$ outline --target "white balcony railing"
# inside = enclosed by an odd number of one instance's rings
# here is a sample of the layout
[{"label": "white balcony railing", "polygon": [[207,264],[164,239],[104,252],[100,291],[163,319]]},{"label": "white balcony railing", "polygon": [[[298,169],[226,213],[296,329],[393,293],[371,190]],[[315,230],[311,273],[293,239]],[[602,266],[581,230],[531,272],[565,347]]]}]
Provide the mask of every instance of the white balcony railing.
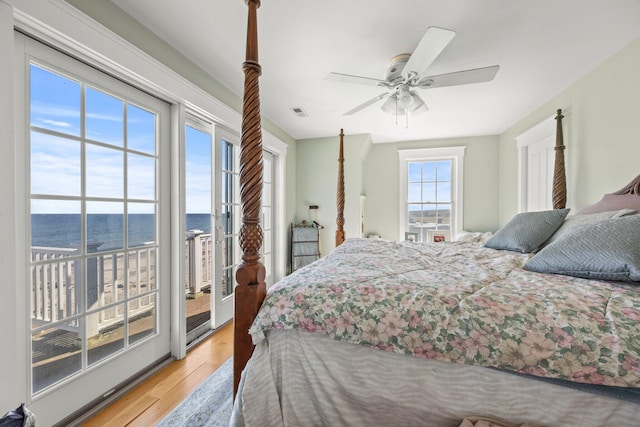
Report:
[{"label": "white balcony railing", "polygon": [[[87,317],[87,336],[91,336],[103,329],[124,321],[124,307],[125,293],[124,284],[128,282],[129,318],[136,316],[155,308],[155,295],[152,291],[156,285],[156,247],[142,246],[127,251],[129,260],[125,263],[125,252],[98,254],[94,257],[87,257],[85,290],[88,309],[96,313]],[[82,283],[82,272],[78,249],[43,247],[32,247],[31,294],[32,321],[35,326],[72,319],[80,313],[81,296],[78,284]],[[211,286],[213,274],[213,240],[210,234],[204,234],[196,230],[187,232],[185,266],[185,293],[194,295]],[[79,325],[77,320],[68,320],[65,324],[65,328],[76,329]]]}]

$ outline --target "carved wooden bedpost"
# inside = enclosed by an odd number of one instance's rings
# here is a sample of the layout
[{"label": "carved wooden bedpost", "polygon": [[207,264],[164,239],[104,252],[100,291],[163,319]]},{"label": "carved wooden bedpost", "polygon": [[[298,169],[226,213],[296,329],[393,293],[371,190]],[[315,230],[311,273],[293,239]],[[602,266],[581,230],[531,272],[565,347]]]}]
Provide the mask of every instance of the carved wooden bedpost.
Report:
[{"label": "carved wooden bedpost", "polygon": [[260,262],[260,248],[262,244],[262,232],[260,224],[262,181],[262,144],[259,87],[258,79],[261,73],[261,67],[258,60],[257,25],[257,9],[260,5],[260,0],[247,0],[248,14],[246,61],[242,64],[245,76],[242,123],[240,166],[240,186],[242,209],[242,222],[239,241],[242,252],[242,262],[236,273],[237,286],[234,293],[234,397],[237,392],[240,376],[253,351],[253,345],[248,331],[266,294],[265,275],[265,268]]},{"label": "carved wooden bedpost", "polygon": [[552,193],[553,207],[555,209],[564,209],[566,206],[566,181],[564,155],[564,149],[562,121],[563,117],[561,109],[558,109],[556,119],[557,123],[555,153],[555,159],[553,183]]},{"label": "carved wooden bedpost", "polygon": [[343,227],[345,222],[344,217],[345,190],[344,187],[344,158],[343,141],[344,137],[343,128],[340,131],[338,169],[337,196],[337,221],[336,219],[337,226],[335,238],[335,246],[337,247],[343,243],[345,239],[345,235]]}]

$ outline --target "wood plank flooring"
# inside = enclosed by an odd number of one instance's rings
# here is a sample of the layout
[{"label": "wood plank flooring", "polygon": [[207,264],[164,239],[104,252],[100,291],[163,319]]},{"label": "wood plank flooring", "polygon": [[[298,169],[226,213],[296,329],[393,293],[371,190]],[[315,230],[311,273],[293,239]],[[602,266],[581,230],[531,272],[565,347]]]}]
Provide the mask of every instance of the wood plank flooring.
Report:
[{"label": "wood plank flooring", "polygon": [[111,426],[115,427],[128,426],[136,426],[147,427],[152,426],[167,414],[233,354],[233,324],[229,323],[221,328],[188,352],[187,357],[182,360],[172,362],[97,414],[82,425],[84,427],[101,426]]}]

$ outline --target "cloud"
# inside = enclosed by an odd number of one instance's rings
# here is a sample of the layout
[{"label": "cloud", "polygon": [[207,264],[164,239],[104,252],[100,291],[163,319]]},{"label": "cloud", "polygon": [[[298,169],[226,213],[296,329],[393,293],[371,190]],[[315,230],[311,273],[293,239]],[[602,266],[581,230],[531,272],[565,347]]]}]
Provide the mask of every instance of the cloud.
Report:
[{"label": "cloud", "polygon": [[70,128],[74,126],[71,123],[62,121],[58,121],[49,119],[38,119],[39,122],[57,127]]}]

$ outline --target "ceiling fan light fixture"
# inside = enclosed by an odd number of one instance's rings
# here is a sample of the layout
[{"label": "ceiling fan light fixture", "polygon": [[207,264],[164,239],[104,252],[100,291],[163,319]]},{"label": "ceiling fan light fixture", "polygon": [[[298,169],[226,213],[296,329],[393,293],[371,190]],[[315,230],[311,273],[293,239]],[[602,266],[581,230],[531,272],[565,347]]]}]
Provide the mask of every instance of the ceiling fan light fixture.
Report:
[{"label": "ceiling fan light fixture", "polygon": [[410,91],[409,91],[408,87],[402,87],[398,92],[398,106],[403,110],[409,109],[413,103],[414,102],[414,98]]},{"label": "ceiling fan light fixture", "polygon": [[415,91],[411,91],[411,93],[413,97],[413,102],[409,110],[412,115],[416,115],[427,112],[428,111],[428,107],[427,106],[423,100]]},{"label": "ceiling fan light fixture", "polygon": [[386,100],[381,107],[382,111],[390,115],[396,115],[400,116],[405,114],[405,110],[400,108],[397,102],[397,94],[392,94]]}]

